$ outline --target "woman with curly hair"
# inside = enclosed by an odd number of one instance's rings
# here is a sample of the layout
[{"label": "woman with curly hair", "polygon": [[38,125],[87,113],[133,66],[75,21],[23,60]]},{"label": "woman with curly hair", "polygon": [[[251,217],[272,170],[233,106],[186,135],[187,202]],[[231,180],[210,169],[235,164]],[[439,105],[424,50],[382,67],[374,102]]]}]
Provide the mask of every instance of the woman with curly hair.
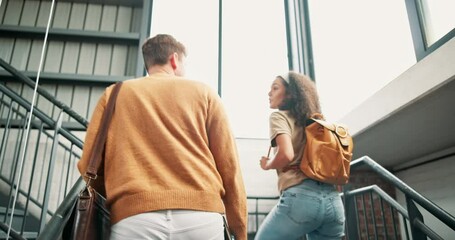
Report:
[{"label": "woman with curly hair", "polygon": [[304,175],[299,166],[301,160],[306,139],[305,134],[305,127],[307,122],[314,114],[321,113],[321,109],[317,90],[313,81],[304,75],[292,71],[286,74],[278,76],[273,82],[269,94],[270,109],[279,109],[270,115],[270,141],[275,153],[271,158],[263,156],[260,161],[260,165],[263,170],[276,169],[278,176],[278,189],[281,195],[279,201],[262,223],[256,235],[255,240],[264,240],[268,239],[279,240],[284,239],[288,240],[295,239],[301,239],[304,235],[308,240],[321,239],[340,239],[344,236],[345,222],[344,208],[341,198],[338,193],[336,186],[311,179]]}]

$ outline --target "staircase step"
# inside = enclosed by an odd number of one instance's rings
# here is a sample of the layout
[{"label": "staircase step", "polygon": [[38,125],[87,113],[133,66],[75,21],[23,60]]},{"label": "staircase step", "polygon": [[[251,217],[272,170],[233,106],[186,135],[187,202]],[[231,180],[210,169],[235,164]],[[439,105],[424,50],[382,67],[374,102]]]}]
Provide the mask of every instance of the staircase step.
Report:
[{"label": "staircase step", "polygon": [[[32,240],[37,238],[38,236],[39,235],[35,232],[25,232],[22,234],[22,238],[23,237],[28,240]],[[8,235],[4,232],[0,231],[0,240],[7,239],[6,236]],[[11,235],[10,238],[8,239],[11,239]]]},{"label": "staircase step", "polygon": [[[25,213],[23,210],[19,209],[15,209],[13,216],[12,227],[14,229],[20,229],[22,226],[24,220],[25,214]],[[0,207],[0,221],[7,221],[3,223],[9,225],[12,211],[12,209],[8,209],[8,213],[6,219],[5,217],[7,209],[6,207]],[[6,235],[7,234],[1,231],[0,232],[0,239],[5,239]]]},{"label": "staircase step", "polygon": [[[24,210],[19,209],[15,209],[14,214],[14,216],[24,216],[25,214]],[[0,206],[0,216],[3,217],[4,217],[7,208],[5,207]],[[8,208],[8,216],[10,216],[12,211],[12,209],[10,208]]]}]

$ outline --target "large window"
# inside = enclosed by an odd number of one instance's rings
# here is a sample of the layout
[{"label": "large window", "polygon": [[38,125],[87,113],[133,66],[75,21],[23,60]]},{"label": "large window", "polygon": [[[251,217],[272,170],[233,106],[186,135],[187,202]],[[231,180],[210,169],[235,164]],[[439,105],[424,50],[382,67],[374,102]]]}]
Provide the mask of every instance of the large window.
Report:
[{"label": "large window", "polygon": [[269,113],[268,102],[268,93],[271,83],[277,75],[288,70],[286,43],[286,36],[284,10],[284,5],[282,1],[273,1],[251,0],[247,1],[237,0],[224,1],[223,40],[223,98],[226,103],[227,109],[232,119],[234,129],[237,137],[256,138],[268,138],[268,117]]},{"label": "large window", "polygon": [[275,171],[263,171],[258,164],[260,157],[266,154],[270,144],[268,140],[268,119],[270,111],[268,107],[268,93],[271,83],[278,74],[287,71],[288,67],[284,10],[284,5],[283,1],[243,0],[225,0],[223,4],[223,74],[222,82],[223,86],[222,98],[225,102],[237,140],[242,165],[243,175],[248,194],[255,196],[278,196]]},{"label": "large window", "polygon": [[440,39],[445,35],[455,28],[455,16],[454,12],[455,8],[455,1],[451,0],[439,0],[437,1],[419,0],[420,5],[419,12],[423,23],[423,27],[426,40],[426,47],[430,46]]},{"label": "large window", "polygon": [[376,1],[351,0],[341,1],[327,1],[309,0],[309,7],[316,81],[321,99],[322,109],[327,118],[337,120],[348,114],[353,109],[402,73],[416,62],[406,10],[404,2],[392,0]]},{"label": "large window", "polygon": [[417,59],[419,61],[437,49],[455,36],[455,16],[452,11],[455,7],[455,2],[452,0],[440,0],[436,1],[420,0],[405,0],[407,11],[412,32],[412,36]]},{"label": "large window", "polygon": [[[269,146],[268,135],[268,119],[270,111],[268,107],[268,93],[271,83],[277,75],[287,71],[288,67],[286,40],[284,5],[283,1],[243,0],[226,0],[222,2],[222,38],[219,40],[219,6],[217,1],[157,0],[153,5],[151,36],[160,33],[168,33],[173,35],[188,47],[188,56],[187,77],[206,83],[219,92],[223,101],[237,141],[244,180],[248,195],[271,196],[277,196],[276,175],[275,171],[262,171],[257,163],[261,156],[266,154]],[[221,85],[218,85],[218,69],[221,73]],[[221,51],[217,48],[221,41]],[[221,61],[217,58],[221,52]],[[220,61],[221,68],[217,69]]]},{"label": "large window", "polygon": [[172,35],[186,46],[187,50],[187,62],[186,71],[187,77],[206,83],[216,91],[218,87],[217,81],[218,47],[218,1],[196,1],[174,0],[159,0],[153,2],[152,22],[151,31],[152,36],[163,33]]},{"label": "large window", "polygon": [[[251,0],[247,1],[237,0],[223,1],[222,10],[222,34],[221,69],[218,69],[219,17],[218,1],[203,1],[165,0],[167,1],[154,1],[152,20],[151,34],[168,33],[173,35],[188,47],[188,56],[187,77],[207,83],[216,91],[221,90],[221,95],[224,102],[234,131],[237,138],[268,138],[268,92],[271,83],[278,74],[287,71],[286,33],[285,28],[284,5],[283,1],[273,1]],[[218,70],[222,72],[221,86],[218,86]],[[189,9],[197,9],[197,11],[189,11]]]}]

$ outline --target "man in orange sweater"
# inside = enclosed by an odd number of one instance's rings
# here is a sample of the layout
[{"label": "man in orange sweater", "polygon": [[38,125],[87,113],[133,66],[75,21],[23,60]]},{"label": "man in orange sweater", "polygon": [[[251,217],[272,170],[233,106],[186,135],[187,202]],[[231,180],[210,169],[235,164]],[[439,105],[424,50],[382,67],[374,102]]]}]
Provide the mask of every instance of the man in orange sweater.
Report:
[{"label": "man in orange sweater", "polygon": [[[226,214],[231,232],[239,240],[247,240],[247,222],[246,195],[240,168],[236,144],[230,128],[224,108],[218,95],[204,84],[184,78],[185,47],[169,35],[161,34],[147,40],[142,47],[143,54],[148,76],[136,79],[124,81],[119,93],[107,138],[104,161],[100,174],[104,177],[105,191],[112,222],[111,239],[223,239],[223,225],[222,214]],[[95,109],[87,131],[82,157],[78,163],[79,171],[84,174],[88,164],[88,160],[104,109],[113,87],[109,86],[100,99]]]}]

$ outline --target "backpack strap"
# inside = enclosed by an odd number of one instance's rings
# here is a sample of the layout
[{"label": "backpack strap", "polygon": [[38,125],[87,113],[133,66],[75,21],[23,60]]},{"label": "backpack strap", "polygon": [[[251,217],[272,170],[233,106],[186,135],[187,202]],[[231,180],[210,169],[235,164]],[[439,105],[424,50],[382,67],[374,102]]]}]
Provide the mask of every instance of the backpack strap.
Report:
[{"label": "backpack strap", "polygon": [[344,148],[349,146],[349,142],[347,138],[348,136],[348,131],[347,127],[339,124],[330,123],[326,121],[314,118],[310,118],[314,121],[318,123],[331,131],[335,133],[335,134]]},{"label": "backpack strap", "polygon": [[103,156],[105,145],[107,138],[108,128],[112,118],[114,112],[116,99],[120,90],[121,85],[122,86],[123,82],[117,82],[114,87],[110,94],[106,107],[103,113],[98,131],[93,144],[92,151],[89,156],[89,163],[85,175],[88,179],[87,184],[88,186],[90,184],[90,180],[94,180],[97,178],[98,172]]}]

